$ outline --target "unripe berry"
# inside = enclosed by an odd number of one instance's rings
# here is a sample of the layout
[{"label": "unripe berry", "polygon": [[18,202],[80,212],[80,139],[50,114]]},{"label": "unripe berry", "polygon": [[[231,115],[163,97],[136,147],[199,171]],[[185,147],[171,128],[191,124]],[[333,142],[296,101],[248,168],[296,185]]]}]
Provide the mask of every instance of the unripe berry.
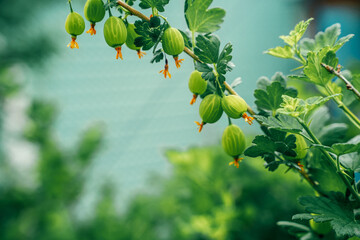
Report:
[{"label": "unripe berry", "polygon": [[221,105],[221,97],[215,94],[208,94],[202,101],[199,108],[199,112],[201,119],[202,117],[202,121],[201,123],[197,122],[195,122],[199,127],[199,131],[200,133],[203,127],[206,123],[214,123],[220,119],[222,115],[223,111]]},{"label": "unripe berry", "polygon": [[131,49],[133,50],[137,50],[141,48],[142,47],[138,47],[134,44],[134,40],[138,37],[140,36],[135,31],[135,25],[130,23],[129,23],[126,29],[127,29],[127,33],[126,46]]},{"label": "unripe berry", "polygon": [[99,22],[103,19],[105,15],[105,11],[104,4],[102,0],[87,0],[87,1],[84,8],[84,12],[85,18],[89,21],[94,24],[94,23]]},{"label": "unripe berry", "polygon": [[214,123],[218,121],[221,117],[223,113],[223,110],[221,106],[221,97],[215,94],[208,94],[202,101],[199,108],[199,113],[204,123]]},{"label": "unripe berry", "polygon": [[170,27],[165,30],[161,39],[164,52],[167,54],[174,56],[176,56],[180,54],[184,49],[185,45],[184,44],[184,40],[179,30],[175,28]]},{"label": "unripe berry", "polygon": [[122,59],[121,49],[121,45],[124,44],[127,38],[127,32],[126,27],[122,20],[119,18],[114,16],[110,16],[107,20],[104,25],[104,35],[106,43],[111,47],[115,48],[117,50],[117,54],[116,59],[120,58]]},{"label": "unripe berry", "polygon": [[188,85],[189,89],[194,95],[193,94],[193,98],[190,103],[191,104],[193,104],[196,100],[197,96],[202,94],[206,91],[207,87],[207,83],[202,77],[200,72],[196,70],[192,72],[190,76]]},{"label": "unripe berry", "polygon": [[247,110],[247,104],[244,99],[239,96],[235,95],[230,95],[223,97],[222,103],[222,107],[225,113],[231,118],[237,119],[242,117],[242,116]]},{"label": "unripe berry", "polygon": [[85,22],[83,18],[79,13],[75,12],[70,12],[72,13],[69,13],[66,19],[65,26],[66,31],[72,36],[75,37],[82,34],[84,32],[85,26]]},{"label": "unripe berry", "polygon": [[78,43],[75,41],[78,35],[82,34],[85,28],[85,24],[84,20],[81,15],[77,13],[72,11],[67,17],[66,19],[65,26],[66,31],[70,34],[72,39],[70,43],[67,46],[71,48],[71,49],[75,48],[79,48]]},{"label": "unripe berry", "polygon": [[231,124],[225,128],[222,138],[222,146],[226,153],[234,158],[234,161],[229,164],[234,164],[237,168],[239,165],[239,161],[242,159],[238,157],[244,152],[246,145],[246,141],[245,136],[241,129],[236,125]]}]

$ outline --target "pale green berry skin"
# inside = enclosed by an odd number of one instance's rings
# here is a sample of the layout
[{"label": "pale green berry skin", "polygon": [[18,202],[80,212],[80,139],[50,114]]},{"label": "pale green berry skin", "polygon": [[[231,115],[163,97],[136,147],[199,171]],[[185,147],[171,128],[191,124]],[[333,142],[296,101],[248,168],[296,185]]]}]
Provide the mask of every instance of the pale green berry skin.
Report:
[{"label": "pale green berry skin", "polygon": [[104,25],[104,34],[105,40],[106,42],[109,46],[114,48],[119,47],[123,44],[124,44],[127,38],[127,32],[126,27],[124,23],[120,18],[114,16],[110,16],[106,21]]},{"label": "pale green berry skin", "polygon": [[195,94],[200,95],[204,93],[206,91],[207,87],[207,82],[201,77],[201,73],[198,71],[196,70],[192,72],[190,76],[188,86],[190,91]]},{"label": "pale green berry skin", "polygon": [[237,157],[243,153],[245,149],[246,145],[246,141],[245,136],[242,130],[236,125],[232,124],[228,126],[225,128],[222,138],[222,146],[226,153],[231,156],[233,157]]},{"label": "pale green berry skin", "polygon": [[221,97],[215,94],[209,94],[204,98],[200,104],[199,110],[200,118],[201,116],[203,122],[206,123],[214,123],[218,121],[221,117],[223,113],[223,110],[221,106]]},{"label": "pale green berry skin", "polygon": [[69,13],[66,19],[65,26],[66,31],[71,35],[73,36],[77,36],[82,34],[84,32],[85,28],[85,22],[83,18],[79,13],[75,12],[70,12],[72,13]]},{"label": "pale green berry skin", "polygon": [[165,30],[161,39],[164,52],[169,55],[176,56],[178,55],[183,51],[185,47],[184,40],[179,30],[171,27]]},{"label": "pale green berry skin", "polygon": [[126,46],[130,49],[134,50],[138,50],[142,47],[138,47],[134,44],[134,40],[138,37],[140,36],[135,31],[135,25],[130,23],[129,23],[127,27],[127,33]]},{"label": "pale green berry skin", "polygon": [[329,233],[332,229],[330,222],[327,222],[317,223],[312,218],[309,222],[311,229],[315,232],[319,234],[325,235]]},{"label": "pale green berry skin", "polygon": [[243,113],[245,113],[247,110],[247,104],[244,99],[239,96],[235,95],[229,95],[224,97],[223,98],[222,103],[222,107],[224,111],[230,118],[237,119],[242,117]]},{"label": "pale green berry skin", "polygon": [[99,22],[103,19],[105,15],[105,11],[104,4],[102,0],[87,0],[87,1],[84,8],[84,12],[85,18],[89,21],[94,24],[94,23]]},{"label": "pale green berry skin", "polygon": [[[295,151],[297,155],[295,157],[291,157],[287,156],[286,158],[288,159],[295,160],[300,160],[305,158],[307,154],[307,148],[308,148],[307,144],[305,140],[302,136],[297,134],[293,134],[296,138],[296,143],[295,141],[296,147],[294,150]],[[286,136],[290,135],[290,133],[289,132]]]}]

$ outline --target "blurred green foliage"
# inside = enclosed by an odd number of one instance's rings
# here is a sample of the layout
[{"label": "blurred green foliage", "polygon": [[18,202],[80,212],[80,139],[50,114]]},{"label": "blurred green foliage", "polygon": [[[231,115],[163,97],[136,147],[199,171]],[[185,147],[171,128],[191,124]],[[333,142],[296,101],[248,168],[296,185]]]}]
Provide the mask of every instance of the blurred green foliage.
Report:
[{"label": "blurred green foliage", "polygon": [[184,152],[172,150],[165,153],[173,166],[173,173],[168,177],[154,176],[149,183],[151,185],[149,193],[138,194],[122,214],[117,212],[114,194],[110,185],[104,187],[92,217],[79,222],[74,215],[73,208],[85,183],[84,171],[101,144],[103,129],[102,125],[95,125],[84,132],[76,146],[71,150],[59,148],[51,131],[56,112],[50,104],[35,100],[28,109],[29,120],[23,136],[39,148],[35,186],[30,188],[17,184],[0,182],[0,239],[5,240],[23,239],[30,240],[54,239],[65,240],[69,239],[106,240],[129,239],[273,239],[289,239],[287,233],[276,226],[276,222],[287,218],[301,209],[296,202],[297,194],[312,193],[308,186],[300,182],[296,174],[277,175],[267,173],[260,161],[246,158],[239,169],[231,168],[227,164],[230,160],[219,146],[204,148],[194,148]]},{"label": "blurred green foliage", "polygon": [[117,215],[114,207],[113,196],[107,188],[104,196],[97,206],[95,217],[87,221],[81,228],[81,236],[87,239],[205,239],[291,239],[286,232],[276,226],[276,222],[282,219],[288,219],[289,213],[294,213],[301,209],[296,203],[296,199],[299,194],[311,193],[310,188],[300,182],[297,175],[290,173],[285,175],[265,174],[265,170],[261,162],[253,159],[246,159],[238,169],[228,167],[227,162],[231,160],[219,146],[204,148],[194,148],[184,152],[172,151],[167,151],[167,157],[174,167],[171,177],[154,177],[151,182],[151,193],[138,194],[133,200],[122,215]]}]

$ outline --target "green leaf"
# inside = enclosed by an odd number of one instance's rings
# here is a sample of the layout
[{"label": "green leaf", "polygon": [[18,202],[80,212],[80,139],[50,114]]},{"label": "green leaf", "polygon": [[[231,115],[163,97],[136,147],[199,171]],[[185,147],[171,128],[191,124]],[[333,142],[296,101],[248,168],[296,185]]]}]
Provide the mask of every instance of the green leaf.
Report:
[{"label": "green leaf", "polygon": [[324,98],[319,96],[311,97],[305,100],[305,101],[301,99],[297,98],[293,98],[289,96],[285,95],[282,96],[284,102],[280,104],[281,108],[278,109],[277,112],[278,113],[289,115],[295,117],[299,117],[306,122],[308,121],[313,111],[332,98],[339,96],[340,95],[336,94]]},{"label": "green leaf", "polygon": [[198,56],[201,61],[205,63],[212,64],[217,63],[219,54],[220,41],[218,37],[214,35],[198,35],[196,39],[196,44],[197,44],[194,50],[194,53]]},{"label": "green leaf", "polygon": [[299,122],[295,118],[288,115],[279,114],[279,115],[280,116],[276,117],[271,116],[267,118],[262,116],[256,116],[256,118],[271,129],[275,129],[287,132],[299,134],[302,130],[303,129]]},{"label": "green leaf", "polygon": [[[344,123],[334,123],[325,126],[319,129],[320,130],[317,136],[318,136],[319,140],[325,145],[331,145],[337,142],[342,142],[345,137],[347,132],[348,126]],[[312,119],[315,119],[315,117],[312,117]]]},{"label": "green leaf", "polygon": [[275,81],[270,84],[270,85],[266,86],[266,90],[260,89],[256,89],[254,93],[254,97],[256,98],[255,103],[259,109],[272,111],[276,111],[280,106],[280,105],[283,101],[282,96],[285,95],[297,96],[297,90],[291,88],[287,89],[284,88],[280,82],[276,81]]},{"label": "green leaf", "polygon": [[269,49],[266,51],[265,52],[265,53],[276,57],[288,59],[292,58],[294,55],[295,54],[293,48],[287,45],[283,47],[279,46],[275,48]]},{"label": "green leaf", "polygon": [[294,29],[294,30],[291,31],[289,35],[285,36],[280,36],[281,39],[284,40],[285,43],[292,47],[294,47],[297,43],[302,37],[311,21],[314,19],[312,18],[311,18],[306,21],[302,21],[297,24]]},{"label": "green leaf", "polygon": [[[354,152],[340,156],[340,158],[339,159],[342,165],[347,168],[350,169],[355,172],[360,172],[360,155],[359,150],[356,152]],[[351,139],[346,143],[348,144],[353,144],[359,146],[360,142],[360,135],[357,136]]]},{"label": "green leaf", "polygon": [[311,231],[309,227],[298,223],[286,221],[281,221],[277,222],[277,225],[287,230],[289,234],[296,236],[300,233],[306,233]]},{"label": "green leaf", "polygon": [[313,83],[313,81],[305,75],[291,75],[287,76],[289,78],[287,79],[294,80],[298,80],[308,82]]},{"label": "green leaf", "polygon": [[154,8],[156,8],[158,11],[163,12],[165,11],[164,6],[168,4],[169,2],[169,0],[140,0],[139,6],[143,9]]},{"label": "green leaf", "polygon": [[222,75],[223,75],[230,71],[234,68],[234,64],[231,62],[232,58],[232,57],[231,53],[233,49],[231,43],[227,43],[220,54],[219,58],[217,62],[217,72]]},{"label": "green leaf", "polygon": [[347,42],[355,35],[351,34],[350,34],[337,40],[341,33],[341,25],[338,23],[337,23],[327,28],[326,28],[325,32],[319,32],[315,35],[315,39],[311,39],[307,38],[303,39],[300,44],[302,54],[306,55],[309,51],[317,52],[321,50],[321,49],[325,47],[329,47],[330,50],[335,52],[337,51]]},{"label": "green leaf", "polygon": [[256,136],[252,143],[255,145],[251,146],[245,150],[244,154],[247,156],[251,157],[255,157],[262,156],[266,153],[270,153],[271,154],[275,152],[276,146],[274,142],[268,137],[263,135],[260,135]]},{"label": "green leaf", "polygon": [[256,97],[255,104],[257,105],[258,109],[262,109],[266,110],[275,111],[279,108],[280,104],[283,102],[282,97],[282,96],[285,91],[285,90],[281,85],[279,82],[274,82],[270,85],[266,87],[266,91],[261,89],[256,89],[254,93],[255,99]]},{"label": "green leaf", "polygon": [[164,57],[164,55],[162,51],[162,49],[158,49],[154,54],[153,57],[150,62],[152,63],[156,62],[160,62]]},{"label": "green leaf", "polygon": [[328,46],[327,48],[323,48],[320,52],[317,53],[313,52],[309,52],[307,56],[307,60],[308,60],[306,65],[304,68],[304,74],[310,79],[312,83],[322,86],[325,86],[333,77],[333,75],[326,70],[326,69],[321,66],[321,63],[324,63],[335,68],[336,67],[338,63],[338,59],[337,59],[335,54],[333,51],[329,51],[329,50]]},{"label": "green leaf", "polygon": [[[313,219],[317,222],[323,222],[330,221],[331,225],[339,237],[346,236],[360,236],[360,224],[355,221],[354,211],[351,203],[345,198],[343,194],[338,192],[330,194],[329,198],[323,197],[319,197],[307,196],[299,198],[299,203],[304,206],[306,211],[310,213],[306,214],[298,214],[293,216],[293,220],[299,219],[304,220],[308,220]],[[309,214],[314,213],[318,215]]]},{"label": "green leaf", "polygon": [[192,32],[206,33],[210,33],[214,32],[219,29],[225,15],[225,10],[220,8],[216,8],[208,9],[212,2],[212,0],[185,0],[185,16],[188,27]]}]

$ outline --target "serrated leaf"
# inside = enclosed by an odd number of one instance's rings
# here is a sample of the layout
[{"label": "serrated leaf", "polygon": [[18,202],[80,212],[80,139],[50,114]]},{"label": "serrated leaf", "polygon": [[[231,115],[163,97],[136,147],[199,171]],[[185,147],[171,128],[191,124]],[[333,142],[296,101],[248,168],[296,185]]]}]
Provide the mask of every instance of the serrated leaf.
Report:
[{"label": "serrated leaf", "polygon": [[198,56],[201,61],[205,63],[212,64],[217,63],[219,54],[220,41],[218,37],[214,35],[198,35],[196,39],[196,44],[197,44],[194,50],[194,53]]},{"label": "serrated leaf", "polygon": [[210,65],[204,63],[196,62],[195,65],[195,69],[199,71],[200,72],[212,72],[213,70],[213,68],[209,66]]},{"label": "serrated leaf", "polygon": [[328,46],[327,48],[323,48],[320,52],[317,53],[313,52],[309,52],[307,56],[307,63],[305,67],[304,68],[304,74],[310,79],[312,83],[322,86],[325,86],[333,77],[333,75],[326,70],[326,69],[321,66],[321,63],[324,63],[335,68],[336,67],[338,63],[338,59],[337,59],[335,54],[333,51],[329,51],[329,50]]},{"label": "serrated leaf", "polygon": [[339,23],[336,23],[331,26],[327,28],[326,28],[324,32],[319,32],[315,35],[315,39],[311,39],[307,38],[303,39],[300,44],[302,54],[306,56],[309,51],[317,52],[321,49],[325,47],[330,47],[329,49],[335,52],[337,51],[347,42],[355,35],[351,34],[341,38],[337,41],[338,38],[341,33],[341,27]]},{"label": "serrated leaf", "polygon": [[302,37],[308,27],[308,26],[313,19],[311,18],[306,21],[302,21],[297,24],[294,29],[294,30],[291,31],[289,35],[285,36],[280,36],[281,39],[284,40],[285,43],[292,47],[294,47],[297,43]]},{"label": "serrated leaf", "polygon": [[267,118],[262,116],[256,116],[256,120],[257,119],[270,128],[271,128],[287,132],[299,134],[302,130],[303,129],[299,122],[294,118],[288,115],[279,114],[279,115],[280,116],[276,117],[271,116]]},{"label": "serrated leaf", "polygon": [[234,68],[234,64],[231,62],[232,58],[231,53],[233,49],[231,43],[227,43],[224,47],[221,53],[220,52],[219,58],[217,62],[217,72],[222,75],[223,75],[230,71]]},{"label": "serrated leaf", "polygon": [[294,55],[295,54],[293,48],[288,45],[287,45],[283,47],[279,46],[271,49],[268,49],[265,53],[276,57],[288,59],[292,58]]},{"label": "serrated leaf", "polygon": [[256,136],[252,143],[255,145],[251,146],[245,150],[244,154],[247,156],[251,157],[255,157],[262,156],[266,153],[270,153],[270,154],[274,153],[276,147],[275,144],[269,137],[261,135],[257,135],[259,136]]},{"label": "serrated leaf", "polygon": [[156,63],[161,61],[164,57],[164,55],[161,49],[157,50],[154,54],[153,57],[150,62],[152,63],[156,62]]},{"label": "serrated leaf", "polygon": [[[309,212],[308,214],[298,214],[293,216],[293,219],[309,220],[312,219],[317,222],[321,222],[330,221],[331,225],[339,237],[344,236],[360,236],[360,224],[356,222],[352,205],[344,196],[343,193],[332,193],[329,198],[308,196],[302,197],[299,198],[299,203],[304,206],[306,211]],[[311,215],[310,213],[315,213],[318,215]]]},{"label": "serrated leaf", "polygon": [[285,95],[282,96],[284,102],[280,104],[281,109],[280,107],[277,111],[277,113],[279,113],[289,115],[293,117],[299,117],[306,122],[307,122],[311,115],[313,111],[332,98],[339,96],[336,94],[324,98],[324,97],[317,96],[311,97],[305,100],[299,99],[300,98],[295,98]]},{"label": "serrated leaf", "polygon": [[337,51],[347,42],[352,38],[354,37],[354,34],[350,34],[348,35],[343,37],[338,40],[332,48],[332,50],[336,52]]},{"label": "serrated leaf", "polygon": [[258,79],[256,84],[258,89],[261,89],[266,91],[266,87],[270,85],[271,83],[271,82],[267,77],[263,76]]},{"label": "serrated leaf", "polygon": [[154,8],[156,8],[159,12],[163,12],[165,11],[164,6],[168,4],[169,2],[169,0],[140,0],[139,6],[143,9]]},{"label": "serrated leaf", "polygon": [[225,10],[220,8],[216,8],[208,9],[212,2],[212,0],[185,0],[185,16],[188,27],[192,32],[206,33],[210,33],[214,32],[219,29],[225,15]]},{"label": "serrated leaf", "polygon": [[254,97],[256,98],[255,103],[256,104],[258,109],[268,110],[271,111],[275,111],[279,108],[281,103],[283,102],[282,95],[287,94],[292,95],[292,96],[296,93],[297,95],[297,91],[294,92],[294,91],[287,89],[284,88],[281,83],[276,81],[277,82],[272,82],[270,85],[266,86],[266,90],[260,89],[256,89],[254,93]]},{"label": "serrated leaf", "polygon": [[281,84],[277,82],[274,82],[270,85],[266,87],[266,91],[261,89],[256,89],[254,93],[254,97],[256,98],[255,103],[257,105],[258,109],[263,109],[272,111],[276,111],[279,107],[282,102],[282,95],[285,91],[285,90],[281,85]]}]

